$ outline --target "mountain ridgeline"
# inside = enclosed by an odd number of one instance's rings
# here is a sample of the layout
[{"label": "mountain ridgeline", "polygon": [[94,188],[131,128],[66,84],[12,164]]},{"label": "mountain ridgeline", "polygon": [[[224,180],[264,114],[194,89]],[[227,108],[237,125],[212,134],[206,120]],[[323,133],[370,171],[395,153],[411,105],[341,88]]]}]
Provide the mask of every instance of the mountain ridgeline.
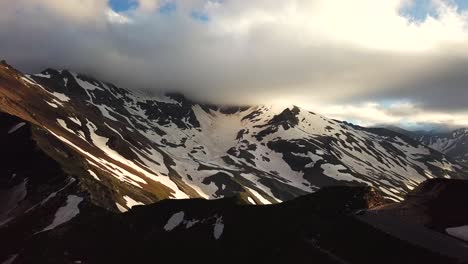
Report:
[{"label": "mountain ridgeline", "polygon": [[444,131],[411,131],[407,130],[394,126],[384,126],[385,128],[412,138],[433,149],[443,153],[457,162],[466,166],[468,163],[468,128],[459,128],[454,130],[444,129]]},{"label": "mountain ridgeline", "polygon": [[415,139],[419,140],[424,144],[430,147],[443,153],[452,158],[461,164],[468,165],[468,128],[462,128],[449,132],[416,136]]},{"label": "mountain ridgeline", "polygon": [[145,204],[167,198],[215,198],[243,194],[259,204],[280,202],[314,191],[324,186],[341,184],[374,186],[388,199],[401,200],[405,194],[419,183],[430,178],[461,178],[463,168],[442,154],[427,147],[414,140],[384,129],[369,129],[330,119],[294,106],[283,108],[272,106],[234,107],[226,108],[193,102],[180,95],[172,94],[149,97],[85,76],[67,71],[47,70],[37,75],[25,75],[7,66],[1,68],[2,84],[0,110],[19,117],[39,128],[45,137],[51,137],[63,144],[63,148],[49,148],[51,157],[58,157],[65,147],[77,162],[71,166],[68,157],[61,164],[70,175],[93,180],[98,184],[109,187],[110,193],[98,199],[112,209],[129,208],[130,200]]},{"label": "mountain ridgeline", "polygon": [[[207,232],[214,232],[209,241],[202,241],[200,246],[203,251],[212,246],[228,255],[235,256],[226,248],[238,244],[245,237],[265,235],[282,222],[304,227],[299,230],[281,229],[298,247],[277,247],[303,260],[308,253],[307,247],[314,248],[314,256],[326,263],[348,263],[339,256],[361,263],[376,260],[344,250],[337,255],[331,252],[331,240],[304,234],[319,231],[306,226],[305,219],[322,227],[323,236],[338,239],[339,232],[331,230],[334,224],[364,230],[366,244],[388,236],[375,230],[363,221],[348,216],[359,209],[369,209],[389,203],[400,202],[421,183],[436,178],[458,180],[467,179],[465,167],[444,154],[424,145],[418,140],[387,129],[366,128],[328,118],[295,106],[222,106],[195,102],[179,94],[146,95],[70,71],[49,69],[39,74],[26,75],[3,62],[0,66],[0,151],[5,162],[0,171],[0,235],[9,245],[0,255],[0,259],[29,263],[36,259],[49,259],[51,263],[79,263],[89,257],[84,263],[102,263],[114,248],[121,249],[114,259],[128,263],[136,254],[123,255],[124,247],[115,243],[118,239],[112,230],[122,230],[118,236],[129,240],[131,252],[140,252],[142,258],[152,258],[146,242],[171,251],[183,237],[176,227],[193,230],[188,241],[196,241]],[[421,255],[428,260],[453,261],[416,247],[413,252],[414,261]],[[383,252],[387,243],[404,253],[407,245],[389,237],[387,242],[375,246]],[[226,225],[235,226],[234,214],[243,219],[238,224],[243,231],[234,236]],[[265,246],[256,250],[274,250],[275,237],[266,236]],[[100,253],[93,250],[105,237],[109,243]],[[249,227],[249,219],[259,216],[255,231]],[[287,219],[289,214],[303,215],[304,221]],[[261,221],[269,222],[276,214],[279,220],[261,227]],[[224,233],[227,240],[220,245],[215,243]],[[189,244],[183,245],[187,252],[196,252]],[[39,250],[41,244],[50,245],[50,250]],[[85,240],[95,241],[84,248]],[[273,252],[268,257],[274,260],[277,253]],[[453,224],[445,224],[439,232]],[[336,192],[336,203],[331,192]],[[62,248],[69,242],[70,249]],[[144,217],[158,220],[152,222]],[[354,236],[358,230],[348,234]]]}]

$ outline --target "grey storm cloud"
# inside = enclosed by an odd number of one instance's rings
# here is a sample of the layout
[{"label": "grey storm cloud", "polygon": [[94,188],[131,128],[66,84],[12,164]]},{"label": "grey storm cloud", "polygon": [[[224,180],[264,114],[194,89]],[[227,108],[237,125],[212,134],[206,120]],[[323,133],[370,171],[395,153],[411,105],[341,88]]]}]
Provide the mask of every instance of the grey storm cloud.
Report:
[{"label": "grey storm cloud", "polygon": [[[459,12],[448,1],[433,0],[438,16],[417,22],[402,16],[400,10],[409,0],[393,0],[378,4],[369,0],[358,0],[351,3],[335,0],[232,1],[194,0],[176,1],[177,10],[169,14],[159,13],[157,7],[161,1],[143,0],[139,8],[120,13],[112,12],[105,0],[71,0],[66,4],[57,0],[20,0],[0,2],[0,56],[26,72],[37,72],[47,67],[64,68],[93,75],[131,89],[156,90],[177,90],[197,99],[218,103],[245,104],[283,100],[301,105],[317,106],[343,104],[358,105],[366,101],[403,100],[411,102],[419,111],[468,112],[468,29],[468,13]],[[192,18],[189,13],[194,10],[204,12],[209,19],[202,21]],[[406,109],[385,109],[386,114],[407,117]]]}]

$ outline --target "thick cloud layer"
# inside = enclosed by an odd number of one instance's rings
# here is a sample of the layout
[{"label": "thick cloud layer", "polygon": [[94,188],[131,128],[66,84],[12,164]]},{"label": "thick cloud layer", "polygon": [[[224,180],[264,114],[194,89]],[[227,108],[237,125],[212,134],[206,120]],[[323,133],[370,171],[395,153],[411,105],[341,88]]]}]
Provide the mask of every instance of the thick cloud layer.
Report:
[{"label": "thick cloud layer", "polygon": [[[415,20],[403,13],[413,4],[411,0],[361,0],[351,1],[329,0],[262,0],[248,1],[226,0],[140,0],[135,8],[119,14],[112,11],[105,0],[68,0],[66,4],[58,0],[17,0],[0,2],[0,56],[26,71],[37,71],[45,67],[66,68],[91,74],[129,88],[155,90],[178,90],[198,99],[218,103],[248,104],[265,103],[293,103],[340,118],[356,120],[366,124],[385,122],[429,122],[468,125],[468,17],[468,12],[459,10],[453,2],[432,0],[433,13],[423,20]],[[176,7],[168,11],[159,8],[169,4]]]}]

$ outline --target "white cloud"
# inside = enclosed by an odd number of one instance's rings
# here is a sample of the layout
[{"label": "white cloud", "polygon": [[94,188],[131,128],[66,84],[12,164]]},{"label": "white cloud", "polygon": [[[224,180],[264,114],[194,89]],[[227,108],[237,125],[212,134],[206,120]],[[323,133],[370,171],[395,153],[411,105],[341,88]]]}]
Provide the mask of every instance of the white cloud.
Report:
[{"label": "white cloud", "polygon": [[159,0],[137,0],[138,4],[138,9],[143,12],[152,12],[156,10],[159,6],[161,1]]},{"label": "white cloud", "polygon": [[458,14],[454,6],[450,6],[450,2],[438,0],[433,2],[439,18],[429,17],[421,23],[411,21],[406,17],[402,16],[401,11],[404,6],[411,4],[406,0],[389,0],[385,1],[363,0],[348,1],[328,0],[264,1],[249,1],[249,3],[231,0],[226,2],[223,8],[214,9],[211,14],[214,18],[215,24],[221,32],[244,35],[262,29],[283,34],[288,34],[295,41],[301,41],[304,45],[316,43],[330,43],[352,45],[363,48],[377,50],[418,52],[432,50],[443,44],[465,42],[468,36],[466,29],[467,23],[467,14]]},{"label": "white cloud", "polygon": [[[58,0],[20,0],[16,1],[0,1],[0,55],[27,70],[36,70],[41,67],[71,68],[78,71],[84,71],[129,87],[149,89],[176,89],[202,100],[223,103],[262,103],[280,98],[291,103],[316,107],[325,105],[338,114],[352,113],[369,123],[376,122],[376,118],[390,122],[401,120],[402,112],[385,110],[365,103],[384,100],[404,100],[416,106],[415,110],[431,113],[433,118],[439,120],[453,114],[452,122],[462,123],[458,113],[468,110],[466,103],[468,76],[468,12],[459,13],[450,1],[432,0],[436,15],[421,21],[415,21],[403,16],[401,10],[411,4],[411,0],[356,0],[352,1],[332,0],[263,0],[249,1],[227,0],[138,0],[138,8],[122,13],[110,12],[107,0],[70,0],[66,3]],[[163,14],[154,11],[169,1],[175,1],[177,9],[173,14]],[[209,17],[209,22],[201,22],[190,18],[193,10],[204,13]]]},{"label": "white cloud", "polygon": [[132,22],[132,20],[126,16],[122,14],[118,13],[113,10],[109,8],[106,13],[108,21],[111,23],[120,24],[127,24]]},{"label": "white cloud", "polygon": [[97,21],[101,19],[108,6],[107,0],[67,0],[66,3],[61,0],[17,0],[13,1],[0,1],[0,12],[3,20],[10,20],[11,23],[15,23],[20,19],[27,20],[30,18],[41,18],[41,21],[52,20],[62,20],[68,23],[76,23],[84,21]]},{"label": "white cloud", "polygon": [[[436,125],[442,125],[446,127],[468,127],[468,111],[456,112],[457,113],[421,109],[416,105],[409,102],[398,102],[385,106],[381,103],[373,102],[367,102],[362,104],[352,105],[339,105],[315,106],[321,113],[329,117],[341,120],[346,120],[362,126],[373,126],[385,124],[398,125],[407,128],[425,128]],[[304,105],[305,108],[310,108],[310,105]]]}]

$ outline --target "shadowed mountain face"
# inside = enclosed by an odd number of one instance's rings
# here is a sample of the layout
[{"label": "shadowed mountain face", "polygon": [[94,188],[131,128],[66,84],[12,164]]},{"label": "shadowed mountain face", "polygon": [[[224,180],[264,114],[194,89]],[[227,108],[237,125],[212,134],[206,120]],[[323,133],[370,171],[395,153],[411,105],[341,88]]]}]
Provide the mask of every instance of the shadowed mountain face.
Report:
[{"label": "shadowed mountain face", "polygon": [[[58,263],[83,258],[91,263],[101,263],[114,252],[112,257],[123,262],[130,261],[141,254],[141,261],[148,257],[170,258],[169,252],[180,244],[188,252],[234,256],[234,244],[247,253],[237,255],[248,257],[259,251],[272,250],[267,257],[274,260],[286,251],[291,258],[298,251],[297,259],[303,259],[312,247],[318,259],[332,263],[346,263],[341,256],[359,263],[372,259],[346,252],[336,255],[332,249],[341,232],[351,232],[342,243],[353,244],[350,239],[361,231],[369,234],[368,241],[383,239],[399,249],[406,246],[370,228],[368,222],[346,216],[357,209],[368,208],[390,201],[402,201],[406,194],[425,180],[433,178],[464,179],[466,169],[438,152],[409,137],[384,129],[369,129],[330,119],[294,106],[288,107],[265,106],[229,107],[197,103],[176,94],[147,96],[68,71],[47,70],[40,74],[25,75],[3,62],[0,66],[0,153],[6,162],[0,169],[0,243],[9,245],[0,254],[0,259],[13,258],[27,263],[35,259],[47,259]],[[232,237],[220,229],[228,223],[246,231]],[[150,205],[163,199],[210,198],[237,197],[236,199],[166,201]],[[182,224],[195,233],[184,242],[186,234],[176,231]],[[198,247],[192,245],[209,231],[213,234]],[[433,256],[418,247],[414,256]],[[323,187],[328,187],[317,196],[298,197],[315,192]],[[259,245],[244,242],[263,235]],[[93,251],[101,243],[107,243],[101,253]],[[120,215],[136,205],[148,205]],[[287,203],[262,207],[252,205],[275,204],[283,201]],[[150,254],[152,245],[162,250]],[[281,236],[287,237],[291,243],[283,244]],[[220,244],[219,236],[231,239]],[[208,252],[210,247],[218,249],[219,253]],[[387,242],[383,242],[378,250],[384,250]],[[309,222],[315,223],[316,227],[304,226]],[[43,251],[42,243],[51,246]],[[349,226],[359,231],[346,231]],[[368,204],[368,196],[376,201]],[[362,202],[353,204],[354,197]],[[131,242],[119,242],[119,237]],[[336,185],[349,187],[330,188]],[[320,231],[317,236],[310,234]]]},{"label": "shadowed mountain face", "polygon": [[[437,206],[437,202],[452,203],[456,201],[446,195],[434,196],[432,190],[435,182],[429,182],[402,204],[383,205],[385,199],[370,187],[326,187],[315,193],[276,205],[256,206],[247,204],[240,198],[226,198],[210,201],[202,199],[178,200],[166,200],[151,205],[137,206],[123,214],[110,213],[102,209],[91,214],[81,214],[65,224],[51,231],[38,234],[28,241],[15,257],[17,263],[143,263],[157,259],[163,263],[200,262],[210,263],[262,261],[266,262],[323,263],[467,263],[467,255],[462,242],[443,233],[432,230],[421,224],[415,227],[424,230],[429,239],[443,237],[449,251],[428,248],[418,245],[417,241],[401,239],[396,231],[373,227],[381,221],[369,217],[389,210],[387,206],[393,206],[394,211],[405,209],[433,221],[437,221],[437,214],[442,212]],[[452,182],[446,180],[437,184],[442,188],[452,186],[446,191],[463,191],[466,198],[467,182]],[[408,207],[418,195],[429,199],[416,199],[419,204],[428,208],[428,212]],[[394,218],[392,222],[404,227],[408,225],[406,220]],[[448,208],[445,212],[451,214],[457,213]],[[446,222],[440,225],[446,227],[451,225]]]},{"label": "shadowed mountain face", "polygon": [[444,132],[434,131],[409,131],[396,126],[383,126],[387,129],[401,134],[414,139],[429,147],[442,153],[449,157],[460,164],[467,166],[468,162],[468,128],[461,128],[456,130],[450,131],[446,131],[449,129],[444,129]]},{"label": "shadowed mountain face", "polygon": [[449,132],[432,134],[415,136],[415,138],[424,144],[434,149],[443,153],[452,158],[461,164],[468,164],[468,128],[463,128]]}]

